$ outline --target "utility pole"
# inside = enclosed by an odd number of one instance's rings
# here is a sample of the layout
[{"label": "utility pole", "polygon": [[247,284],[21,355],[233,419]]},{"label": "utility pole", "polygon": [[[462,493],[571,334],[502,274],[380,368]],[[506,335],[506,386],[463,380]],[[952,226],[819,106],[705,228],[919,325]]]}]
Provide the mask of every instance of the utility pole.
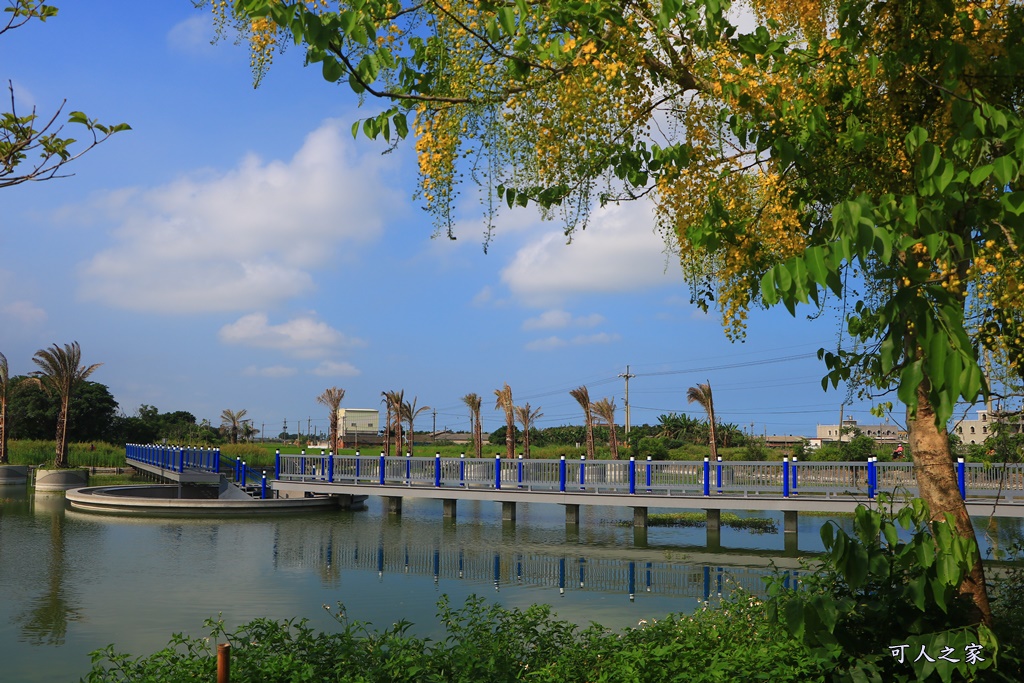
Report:
[{"label": "utility pole", "polygon": [[629,373],[630,367],[628,364],[625,373],[621,373],[617,376],[624,378],[625,382],[625,433],[627,445],[629,443],[630,425],[630,414],[629,391],[629,380],[637,376]]},{"label": "utility pole", "polygon": [[436,420],[437,412],[435,408],[432,413],[433,418],[432,435],[432,443],[436,443]]}]

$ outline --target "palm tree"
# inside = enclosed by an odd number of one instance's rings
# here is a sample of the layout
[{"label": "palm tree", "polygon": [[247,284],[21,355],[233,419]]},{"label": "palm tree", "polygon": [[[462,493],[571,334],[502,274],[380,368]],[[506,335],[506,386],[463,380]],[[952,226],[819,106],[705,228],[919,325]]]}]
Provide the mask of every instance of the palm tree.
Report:
[{"label": "palm tree", "polygon": [[586,455],[587,459],[594,459],[593,413],[593,407],[589,396],[589,392],[586,386],[581,386],[569,392],[578,403],[584,411],[586,435]]},{"label": "palm tree", "polygon": [[531,412],[531,406],[527,402],[524,406],[515,406],[515,413],[516,417],[523,426],[524,458],[530,459],[530,430],[535,420],[543,416],[539,408]]},{"label": "palm tree", "polygon": [[515,426],[514,407],[511,388],[506,382],[501,389],[497,389],[494,391],[496,399],[495,409],[504,409],[506,420],[506,457],[510,459],[514,458],[515,444]]},{"label": "palm tree", "polygon": [[329,434],[330,452],[338,454],[338,441],[339,413],[340,405],[345,395],[345,390],[337,387],[332,387],[325,390],[322,394],[317,397],[317,401],[321,404],[327,406],[330,412],[329,421]]},{"label": "palm tree", "polygon": [[10,384],[8,362],[3,353],[0,353],[0,465],[9,463],[7,446],[8,438],[8,433],[6,425],[6,421],[8,402],[8,391]]},{"label": "palm tree", "polygon": [[481,407],[482,401],[481,397],[474,393],[470,393],[462,397],[462,400],[470,410],[471,424],[473,439],[475,457],[479,458],[482,457],[482,434]]},{"label": "palm tree", "polygon": [[76,341],[61,348],[55,343],[51,348],[38,350],[33,357],[33,361],[41,370],[30,373],[32,381],[50,396],[56,396],[60,403],[57,423],[54,468],[68,468],[68,421],[70,401],[74,392],[101,364],[95,364],[85,367],[81,366],[81,353],[79,343]]},{"label": "palm tree", "polygon": [[237,412],[229,409],[224,409],[221,415],[221,431],[228,433],[232,444],[237,444],[239,432],[242,430],[243,417],[247,414],[247,410],[243,409]]},{"label": "palm tree", "polygon": [[[388,416],[386,430],[386,435],[390,435],[393,429],[395,437],[395,447],[397,455],[401,455],[403,430],[402,425],[402,406],[404,402],[404,390],[383,392],[383,397],[387,404]],[[390,456],[389,448],[385,453]]]},{"label": "palm tree", "polygon": [[387,456],[391,456],[391,437],[392,415],[392,404],[389,396],[389,392],[381,392],[382,397],[381,401],[385,404],[386,412],[383,440],[383,451]]},{"label": "palm tree", "polygon": [[615,414],[616,406],[613,399],[604,398],[592,404],[592,410],[595,415],[609,427],[609,445],[612,459],[619,459],[617,435],[615,421]]},{"label": "palm tree", "polygon": [[692,403],[696,402],[705,410],[708,416],[709,424],[710,460],[717,460],[716,432],[715,427],[715,417],[713,401],[712,390],[709,382],[699,384],[695,387],[690,387],[687,391],[687,398],[688,402]]},{"label": "palm tree", "polygon": [[401,416],[408,424],[407,438],[408,440],[408,453],[412,456],[414,452],[414,419],[421,413],[430,409],[430,406],[423,406],[417,409],[417,397],[414,397],[411,403],[405,401],[401,405]]}]

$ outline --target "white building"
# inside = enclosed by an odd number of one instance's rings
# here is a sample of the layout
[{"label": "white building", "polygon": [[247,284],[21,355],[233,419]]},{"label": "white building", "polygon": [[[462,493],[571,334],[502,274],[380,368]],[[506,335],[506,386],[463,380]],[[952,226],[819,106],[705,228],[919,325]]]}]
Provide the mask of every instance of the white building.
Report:
[{"label": "white building", "polygon": [[908,436],[906,430],[892,424],[860,424],[854,419],[848,418],[843,420],[842,426],[834,424],[830,425],[818,425],[816,435],[818,443],[838,442],[842,434],[842,441],[849,441],[858,430],[860,434],[870,437],[879,443],[889,444],[906,443]]},{"label": "white building", "polygon": [[339,438],[344,445],[358,445],[361,438],[378,437],[380,426],[379,411],[374,409],[339,408]]},{"label": "white building", "polygon": [[965,419],[956,423],[953,429],[953,433],[960,437],[962,444],[979,444],[988,439],[992,434],[992,425],[997,422],[1001,422],[1007,426],[1011,433],[1020,433],[1024,427],[1024,416],[1020,413],[1007,416],[1001,413],[991,412],[987,408],[977,410],[977,418],[972,420]]}]

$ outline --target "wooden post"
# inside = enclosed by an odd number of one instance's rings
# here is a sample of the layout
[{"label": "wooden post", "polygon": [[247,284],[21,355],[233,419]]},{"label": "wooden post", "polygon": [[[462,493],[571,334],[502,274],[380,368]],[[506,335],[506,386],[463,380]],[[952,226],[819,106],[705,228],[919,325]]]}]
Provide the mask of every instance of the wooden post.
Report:
[{"label": "wooden post", "polygon": [[229,643],[223,643],[218,645],[217,652],[217,683],[230,683],[230,651],[231,647]]}]

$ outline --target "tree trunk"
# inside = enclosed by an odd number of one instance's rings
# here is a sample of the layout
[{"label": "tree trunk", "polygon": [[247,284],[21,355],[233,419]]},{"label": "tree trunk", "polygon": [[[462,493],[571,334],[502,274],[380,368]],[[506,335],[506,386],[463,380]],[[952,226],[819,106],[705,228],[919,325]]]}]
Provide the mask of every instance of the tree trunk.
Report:
[{"label": "tree trunk", "polygon": [[475,417],[474,431],[475,449],[475,458],[482,458],[482,423],[479,412],[478,410]]},{"label": "tree trunk", "polygon": [[[963,500],[960,495],[956,470],[949,446],[948,436],[945,429],[939,429],[935,423],[935,415],[927,395],[928,387],[926,378],[917,390],[918,406],[915,417],[908,416],[909,438],[915,473],[921,498],[928,503],[933,520],[942,520],[947,512],[953,516],[956,531],[960,536],[976,540],[976,534]],[[979,553],[970,572],[960,587],[960,592],[970,598],[974,607],[973,621],[993,626],[993,619],[986,588],[982,559]]]},{"label": "tree trunk", "polygon": [[609,445],[612,459],[619,460],[618,443],[616,430],[616,426],[614,422],[609,422],[609,429],[610,434]]},{"label": "tree trunk", "polygon": [[590,460],[594,459],[595,455],[595,450],[593,430],[593,419],[588,407],[585,416],[586,438],[586,451],[587,459]]},{"label": "tree trunk", "polygon": [[514,459],[515,455],[515,423],[511,412],[508,408],[506,425],[507,429],[506,436],[506,457],[509,459]]},{"label": "tree trunk", "polygon": [[9,460],[8,453],[8,435],[6,421],[7,423],[7,401],[6,394],[0,397],[0,464],[8,464]]},{"label": "tree trunk", "polygon": [[70,398],[69,395],[61,398],[61,405],[57,423],[55,454],[54,466],[56,470],[69,467],[67,450],[68,446],[67,424]]}]

